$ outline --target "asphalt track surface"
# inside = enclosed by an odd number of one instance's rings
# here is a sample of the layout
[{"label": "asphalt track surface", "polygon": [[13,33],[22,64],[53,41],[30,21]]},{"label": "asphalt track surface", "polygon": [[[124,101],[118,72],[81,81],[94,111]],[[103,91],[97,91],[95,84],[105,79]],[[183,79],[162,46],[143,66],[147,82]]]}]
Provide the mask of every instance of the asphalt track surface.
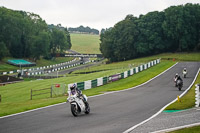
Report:
[{"label": "asphalt track surface", "polygon": [[[146,84],[142,86],[124,91],[118,92],[92,97],[91,96],[88,100],[91,107],[91,113],[88,115],[83,114],[77,117],[73,117],[71,113],[69,103],[66,103],[51,107],[30,112],[18,115],[0,119],[0,133],[81,133],[121,133],[125,131],[131,127],[147,119],[159,111],[160,109],[173,100],[179,95],[186,89],[187,89],[192,82],[200,66],[200,62],[186,62],[182,63],[179,63],[163,74]],[[185,66],[188,71],[187,78],[183,79],[184,84],[182,92],[178,90],[175,86],[174,88],[173,78],[176,72],[180,74]]]}]

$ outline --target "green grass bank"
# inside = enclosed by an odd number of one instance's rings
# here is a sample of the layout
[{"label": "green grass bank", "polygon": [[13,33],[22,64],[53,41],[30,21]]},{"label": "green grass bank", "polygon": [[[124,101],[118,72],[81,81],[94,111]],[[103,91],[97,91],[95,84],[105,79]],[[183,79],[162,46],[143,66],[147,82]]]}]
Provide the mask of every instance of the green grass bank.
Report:
[{"label": "green grass bank", "polygon": [[86,54],[90,53],[88,54],[101,54],[100,49],[99,51],[100,46],[100,42],[99,38],[100,39],[99,35],[83,34],[70,34],[71,39],[72,47],[71,49],[80,53]]}]

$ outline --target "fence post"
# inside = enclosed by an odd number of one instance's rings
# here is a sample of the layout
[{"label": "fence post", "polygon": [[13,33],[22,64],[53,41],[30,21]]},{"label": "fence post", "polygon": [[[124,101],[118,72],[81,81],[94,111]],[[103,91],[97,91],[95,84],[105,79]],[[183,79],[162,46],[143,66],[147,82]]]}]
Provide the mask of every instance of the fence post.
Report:
[{"label": "fence post", "polygon": [[31,90],[31,101],[32,99],[32,88]]},{"label": "fence post", "polygon": [[51,85],[51,91],[50,96],[52,99],[52,87]]},{"label": "fence post", "polygon": [[197,107],[199,107],[200,103],[200,89],[199,91],[200,87],[199,89],[200,85],[200,84],[196,84],[195,87],[196,85],[195,91],[195,95],[196,93],[195,98],[195,102],[196,100],[195,105]]}]

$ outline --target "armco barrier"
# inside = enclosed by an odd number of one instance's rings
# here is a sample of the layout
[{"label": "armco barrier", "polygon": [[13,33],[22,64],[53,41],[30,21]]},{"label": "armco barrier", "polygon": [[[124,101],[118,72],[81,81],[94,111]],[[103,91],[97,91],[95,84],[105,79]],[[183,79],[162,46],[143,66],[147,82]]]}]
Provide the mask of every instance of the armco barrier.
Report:
[{"label": "armco barrier", "polygon": [[200,84],[196,84],[195,87],[196,85],[195,92],[195,106],[198,107],[200,106]]},{"label": "armco barrier", "polygon": [[84,82],[79,82],[78,84],[77,82],[77,86],[80,90],[84,90],[85,89],[84,86],[85,88]]},{"label": "armco barrier", "polygon": [[93,88],[92,87],[91,80],[87,80],[89,81],[85,81],[84,86],[85,84],[85,89],[84,87],[85,90]]},{"label": "armco barrier", "polygon": [[[116,77],[118,81],[120,79],[126,78],[132,75],[147,69],[159,63],[160,63],[160,59],[155,59],[157,60],[151,61],[147,63],[131,69],[122,73],[117,74],[106,77],[102,77],[92,80],[85,81],[83,82],[75,83],[79,89],[84,90],[85,90],[97,87],[98,86],[104,85],[108,83],[109,82],[111,82],[116,81]],[[68,84],[68,89],[69,89],[72,84]]]},{"label": "armco barrier", "polygon": [[107,84],[108,82],[108,77],[103,77],[103,85]]},{"label": "armco barrier", "polygon": [[124,77],[124,73],[121,73],[121,79],[125,78]]},{"label": "armco barrier", "polygon": [[103,77],[99,78],[97,78],[97,86],[99,86],[103,85]]},{"label": "armco barrier", "polygon": [[97,79],[91,81],[92,83],[92,88],[98,87],[97,86]]}]

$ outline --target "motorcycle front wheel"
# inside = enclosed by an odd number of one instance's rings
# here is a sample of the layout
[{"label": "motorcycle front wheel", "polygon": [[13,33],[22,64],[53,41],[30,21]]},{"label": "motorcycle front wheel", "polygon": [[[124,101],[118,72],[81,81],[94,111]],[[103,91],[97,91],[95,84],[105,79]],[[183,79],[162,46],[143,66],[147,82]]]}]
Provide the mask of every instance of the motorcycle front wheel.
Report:
[{"label": "motorcycle front wheel", "polygon": [[78,114],[78,110],[74,104],[71,104],[71,111],[74,117],[75,115],[75,118]]}]

